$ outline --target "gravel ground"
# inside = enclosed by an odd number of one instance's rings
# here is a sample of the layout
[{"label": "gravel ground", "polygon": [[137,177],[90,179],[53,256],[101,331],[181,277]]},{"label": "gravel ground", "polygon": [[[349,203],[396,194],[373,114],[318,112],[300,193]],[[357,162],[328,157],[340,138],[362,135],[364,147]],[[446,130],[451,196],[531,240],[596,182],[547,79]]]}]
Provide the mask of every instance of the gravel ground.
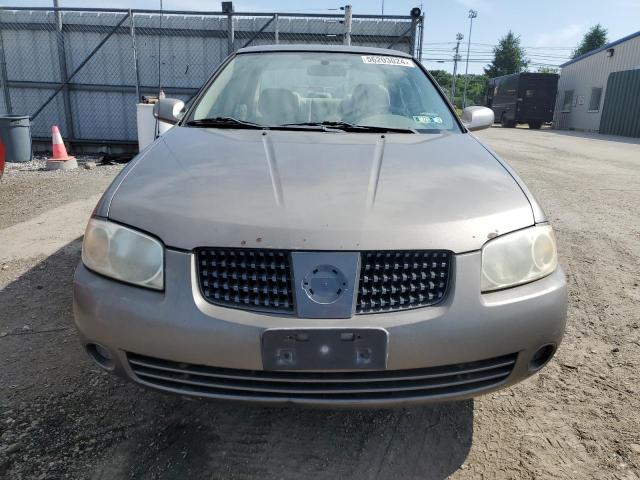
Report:
[{"label": "gravel ground", "polygon": [[4,176],[0,182],[0,229],[33,217],[54,207],[78,200],[87,198],[106,189],[114,175],[121,169],[123,165],[103,165],[99,163],[100,158],[86,157],[78,157],[79,168],[71,171],[45,171],[45,159],[38,159],[23,163],[7,163]]},{"label": "gravel ground", "polygon": [[[571,287],[567,334],[555,360],[539,374],[513,388],[465,402],[396,410],[338,411],[262,408],[215,402],[190,401],[138,388],[99,371],[83,354],[72,326],[70,278],[80,255],[78,239],[53,254],[12,260],[0,266],[0,441],[0,477],[15,479],[84,478],[107,479],[136,478],[422,478],[486,478],[637,479],[640,475],[640,208],[640,147],[639,142],[541,130],[491,128],[478,135],[516,168],[545,208],[557,231],[561,259]],[[101,167],[69,173],[17,172],[10,168],[0,186],[0,229],[35,217],[55,206],[90,197],[104,189],[119,167]]]}]

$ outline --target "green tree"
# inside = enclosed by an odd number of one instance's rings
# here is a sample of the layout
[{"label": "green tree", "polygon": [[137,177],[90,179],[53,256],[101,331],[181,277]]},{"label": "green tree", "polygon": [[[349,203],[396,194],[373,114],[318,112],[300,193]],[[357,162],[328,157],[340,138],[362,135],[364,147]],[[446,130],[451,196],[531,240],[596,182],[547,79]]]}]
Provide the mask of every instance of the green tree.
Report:
[{"label": "green tree", "polygon": [[452,74],[444,70],[430,70],[431,75],[432,75],[440,87],[444,92],[448,99],[450,98],[451,90],[452,78]]},{"label": "green tree", "polygon": [[[469,80],[467,88],[467,105],[483,105],[487,78],[485,75],[469,74]],[[430,70],[431,74],[440,86],[445,92],[448,98],[450,97],[452,74],[444,70]],[[456,78],[456,95],[453,103],[459,107],[461,106],[464,86],[464,74],[459,74]]]},{"label": "green tree", "polygon": [[518,73],[526,69],[530,61],[525,58],[526,54],[525,50],[520,45],[520,37],[509,31],[505,36],[500,39],[498,45],[494,47],[493,51],[494,55],[494,61],[484,69],[486,76],[490,78],[514,73]]},{"label": "green tree", "polygon": [[452,74],[444,70],[430,70],[431,75],[433,76],[440,86],[440,87],[449,91],[451,87]]},{"label": "green tree", "polygon": [[607,43],[607,30],[598,23],[594,26],[590,28],[588,32],[584,36],[582,41],[573,52],[572,58],[575,58],[603,46]]},{"label": "green tree", "polygon": [[539,73],[558,73],[558,69],[553,67],[549,67],[543,66],[544,67],[539,67],[537,71]]},{"label": "green tree", "polygon": [[[474,74],[469,76],[469,79],[467,89],[467,106],[476,105],[485,105],[485,95],[488,78],[484,75]],[[456,98],[456,105],[461,106],[462,104],[462,97],[464,81],[464,75],[459,76],[460,86],[456,85],[456,90],[460,96]]]},{"label": "green tree", "polygon": [[[467,86],[467,106],[472,105],[484,105],[484,96],[488,78],[484,75],[478,75],[469,73],[469,83]],[[429,70],[429,72],[444,91],[448,98],[450,98],[451,92],[451,82],[453,75],[445,70]],[[453,100],[454,105],[461,108],[462,102],[462,93],[464,89],[464,74],[456,75],[456,96]]]}]

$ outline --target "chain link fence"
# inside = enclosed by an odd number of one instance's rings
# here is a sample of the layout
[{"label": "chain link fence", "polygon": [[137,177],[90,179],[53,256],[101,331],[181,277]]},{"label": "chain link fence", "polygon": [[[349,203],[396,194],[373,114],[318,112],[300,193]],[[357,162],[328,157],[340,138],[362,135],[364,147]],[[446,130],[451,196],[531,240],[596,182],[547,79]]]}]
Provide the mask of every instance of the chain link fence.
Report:
[{"label": "chain link fence", "polygon": [[33,138],[49,138],[51,125],[58,124],[66,140],[73,143],[108,144],[131,143],[136,140],[136,105],[144,95],[157,95],[160,88],[169,96],[188,100],[231,52],[244,47],[269,44],[343,44],[348,35],[352,45],[389,48],[411,53],[420,52],[423,17],[353,15],[351,22],[344,23],[343,14],[241,13],[220,13],[138,10],[63,9],[0,7],[0,113],[31,115]]}]

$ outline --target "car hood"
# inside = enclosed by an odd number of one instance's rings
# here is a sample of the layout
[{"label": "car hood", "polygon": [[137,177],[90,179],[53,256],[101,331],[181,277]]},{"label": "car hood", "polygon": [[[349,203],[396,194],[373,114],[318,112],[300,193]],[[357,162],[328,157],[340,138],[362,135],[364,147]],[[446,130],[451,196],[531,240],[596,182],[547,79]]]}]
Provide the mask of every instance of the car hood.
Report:
[{"label": "car hood", "polygon": [[123,177],[110,202],[108,217],[158,236],[167,246],[190,250],[202,246],[249,247],[314,250],[442,249],[458,252],[478,250],[490,237],[532,225],[534,221],[531,204],[512,176],[471,134],[371,134],[334,132],[234,130],[175,127],[151,146]]}]

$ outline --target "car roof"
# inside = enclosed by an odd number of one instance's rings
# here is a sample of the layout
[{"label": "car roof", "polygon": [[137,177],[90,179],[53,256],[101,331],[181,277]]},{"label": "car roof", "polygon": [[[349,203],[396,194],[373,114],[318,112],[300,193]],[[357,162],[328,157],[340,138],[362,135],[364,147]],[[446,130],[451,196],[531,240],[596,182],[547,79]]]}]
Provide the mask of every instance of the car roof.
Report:
[{"label": "car roof", "polygon": [[369,47],[359,46],[325,45],[287,45],[280,44],[276,45],[265,45],[242,48],[237,51],[238,54],[248,53],[271,52],[291,52],[293,51],[316,52],[355,53],[393,56],[411,58],[411,55],[401,51],[395,50]]}]

